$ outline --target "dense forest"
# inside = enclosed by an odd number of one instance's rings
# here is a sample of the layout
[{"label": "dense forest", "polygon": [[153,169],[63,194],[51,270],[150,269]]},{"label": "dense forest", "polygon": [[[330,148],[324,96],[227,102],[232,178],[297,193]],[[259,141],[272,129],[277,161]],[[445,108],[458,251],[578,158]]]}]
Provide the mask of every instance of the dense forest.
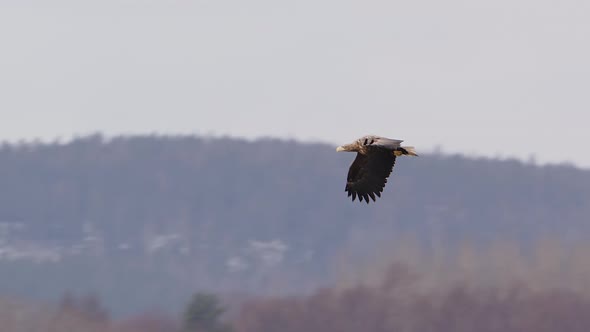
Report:
[{"label": "dense forest", "polygon": [[490,267],[502,272],[508,266],[521,277],[537,274],[548,265],[569,266],[565,277],[548,273],[541,283],[587,287],[590,274],[581,262],[587,251],[584,245],[590,233],[590,172],[567,165],[540,165],[514,160],[498,160],[437,153],[399,160],[381,199],[373,204],[351,202],[344,191],[346,172],[355,155],[335,152],[334,146],[272,139],[247,140],[190,136],[139,136],[108,138],[95,134],[68,142],[3,144],[0,150],[0,295],[28,299],[56,301],[67,291],[82,293],[96,292],[115,317],[151,309],[178,312],[194,292],[204,289],[225,294],[243,293],[280,296],[314,292],[317,288],[349,283],[360,278],[368,279],[395,260],[403,260],[430,277],[430,283],[461,278],[469,271],[488,276]]}]

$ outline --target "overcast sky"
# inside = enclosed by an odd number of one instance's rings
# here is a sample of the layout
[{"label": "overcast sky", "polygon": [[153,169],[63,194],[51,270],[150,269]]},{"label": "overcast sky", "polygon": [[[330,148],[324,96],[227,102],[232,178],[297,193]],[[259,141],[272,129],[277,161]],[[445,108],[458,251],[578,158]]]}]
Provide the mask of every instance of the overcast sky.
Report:
[{"label": "overcast sky", "polygon": [[539,162],[570,162],[590,168],[590,113],[590,2],[586,0],[427,0],[397,1],[295,0],[205,0],[102,0],[98,1],[62,0],[0,0],[0,140],[65,137],[99,131],[109,134],[134,133],[198,133],[246,137],[271,136],[344,143],[369,133],[403,139],[423,152],[440,145],[444,151],[490,156],[535,156]]}]

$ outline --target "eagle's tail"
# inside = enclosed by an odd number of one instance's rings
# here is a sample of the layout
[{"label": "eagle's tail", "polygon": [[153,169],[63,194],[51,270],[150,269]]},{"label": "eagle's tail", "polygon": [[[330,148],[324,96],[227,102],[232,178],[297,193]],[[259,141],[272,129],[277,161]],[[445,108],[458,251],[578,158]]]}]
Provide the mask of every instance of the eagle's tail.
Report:
[{"label": "eagle's tail", "polygon": [[394,150],[394,155],[397,156],[405,155],[414,156],[418,156],[418,154],[416,152],[414,147],[410,146],[402,146]]}]

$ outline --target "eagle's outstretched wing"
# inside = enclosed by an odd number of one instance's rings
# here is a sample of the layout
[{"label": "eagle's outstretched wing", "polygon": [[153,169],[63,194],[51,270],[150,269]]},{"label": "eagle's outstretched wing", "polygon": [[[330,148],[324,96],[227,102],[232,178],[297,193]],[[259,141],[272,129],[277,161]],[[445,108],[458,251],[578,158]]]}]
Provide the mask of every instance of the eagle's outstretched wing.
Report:
[{"label": "eagle's outstretched wing", "polygon": [[389,176],[395,164],[396,157],[391,150],[380,148],[372,148],[366,154],[358,153],[355,159],[349,169],[345,191],[348,191],[348,196],[352,196],[353,202],[358,195],[360,202],[364,200],[369,204],[369,197],[375,201],[375,195],[380,197]]}]

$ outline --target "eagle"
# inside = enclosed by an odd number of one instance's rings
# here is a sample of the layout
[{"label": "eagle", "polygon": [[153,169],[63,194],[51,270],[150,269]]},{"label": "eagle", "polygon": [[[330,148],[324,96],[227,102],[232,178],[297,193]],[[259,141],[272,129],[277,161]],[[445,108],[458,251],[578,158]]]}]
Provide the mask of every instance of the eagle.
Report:
[{"label": "eagle", "polygon": [[418,156],[414,147],[408,146],[401,146],[403,140],[393,139],[372,135],[368,135],[360,138],[351,143],[337,147],[336,151],[357,152],[356,158],[350,166],[347,177],[347,181],[345,189],[349,197],[352,196],[352,202],[358,197],[360,203],[364,199],[368,205],[370,197],[375,202],[376,196],[380,197],[387,180],[393,169],[397,156],[405,155],[414,156]]}]

